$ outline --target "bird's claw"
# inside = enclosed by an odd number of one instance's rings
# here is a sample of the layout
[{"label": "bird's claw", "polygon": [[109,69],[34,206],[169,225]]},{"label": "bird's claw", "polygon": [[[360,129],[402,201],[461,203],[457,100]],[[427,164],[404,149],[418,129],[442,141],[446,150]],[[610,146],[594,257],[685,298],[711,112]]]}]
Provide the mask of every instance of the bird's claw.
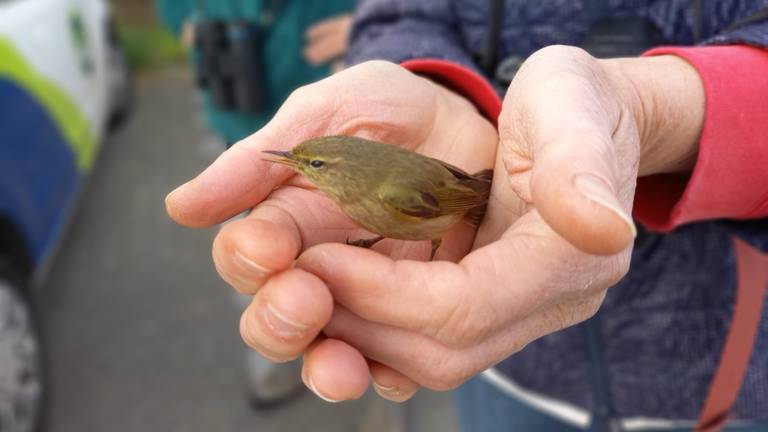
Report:
[{"label": "bird's claw", "polygon": [[346,239],[345,244],[365,248],[369,248],[384,238],[383,236],[379,236],[374,238],[368,239],[360,239],[353,241],[349,241],[349,238]]}]

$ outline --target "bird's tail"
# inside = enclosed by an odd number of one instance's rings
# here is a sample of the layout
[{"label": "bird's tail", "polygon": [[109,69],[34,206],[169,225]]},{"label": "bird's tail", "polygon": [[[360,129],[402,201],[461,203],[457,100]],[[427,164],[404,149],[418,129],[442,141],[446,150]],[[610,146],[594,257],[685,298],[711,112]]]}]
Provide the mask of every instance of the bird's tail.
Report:
[{"label": "bird's tail", "polygon": [[474,190],[483,197],[483,203],[480,205],[471,209],[467,213],[466,218],[471,224],[476,226],[480,224],[485,214],[487,207],[487,203],[491,190],[493,175],[493,169],[486,169],[471,175],[471,179],[461,182]]}]

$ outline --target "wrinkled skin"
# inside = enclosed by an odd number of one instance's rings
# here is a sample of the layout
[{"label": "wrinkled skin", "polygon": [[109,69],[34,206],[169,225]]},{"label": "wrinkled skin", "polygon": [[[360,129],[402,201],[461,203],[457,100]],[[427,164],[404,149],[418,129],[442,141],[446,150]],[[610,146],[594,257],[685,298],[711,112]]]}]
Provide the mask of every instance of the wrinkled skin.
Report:
[{"label": "wrinkled skin", "polygon": [[[504,101],[498,131],[465,100],[446,89],[388,62],[368,62],[296,91],[269,125],[230,149],[198,177],[170,194],[166,202],[169,213],[177,222],[194,227],[213,225],[251,207],[250,216],[224,225],[213,243],[213,258],[220,275],[237,290],[255,297],[241,319],[241,335],[250,346],[277,362],[304,355],[303,380],[315,393],[329,401],[355,399],[364,393],[371,375],[375,388],[385,399],[407,401],[420,386],[448,390],[519,350],[537,338],[586,319],[597,311],[606,293],[628,270],[634,227],[629,217],[637,175],[690,170],[703,114],[703,94],[695,71],[677,58],[600,61],[573,47],[549,47],[533,55],[518,73]],[[399,145],[446,161],[471,172],[494,166],[495,176],[488,212],[478,231],[461,223],[446,237],[435,262],[426,262],[429,243],[386,240],[369,250],[343,245],[344,239],[366,237],[332,202],[284,168],[261,160],[262,149],[285,150],[313,136],[348,134]],[[685,111],[672,103],[682,97],[689,106]],[[664,82],[652,79],[663,71]]]}]

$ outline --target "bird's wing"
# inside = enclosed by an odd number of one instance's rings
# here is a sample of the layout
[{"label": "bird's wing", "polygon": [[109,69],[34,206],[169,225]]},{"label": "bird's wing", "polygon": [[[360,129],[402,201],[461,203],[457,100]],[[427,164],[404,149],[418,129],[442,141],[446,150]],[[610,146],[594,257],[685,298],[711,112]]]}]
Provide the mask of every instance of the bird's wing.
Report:
[{"label": "bird's wing", "polygon": [[464,213],[485,203],[486,199],[470,188],[457,184],[447,184],[441,187],[437,187],[432,184],[415,184],[406,180],[384,184],[379,188],[378,195],[381,200],[396,211],[409,216],[424,218],[433,218],[449,214]]},{"label": "bird's wing", "polygon": [[461,184],[456,184],[450,186],[438,189],[432,192],[438,201],[443,213],[465,213],[472,209],[485,204],[487,200],[487,196],[483,196],[471,188]]},{"label": "bird's wing", "polygon": [[434,218],[442,215],[441,209],[438,200],[432,193],[423,191],[405,184],[384,184],[379,188],[378,193],[379,199],[394,210],[405,215],[421,218]]},{"label": "bird's wing", "polygon": [[437,189],[434,193],[440,204],[444,212],[453,213],[467,212],[478,207],[486,204],[490,190],[492,175],[493,170],[484,170],[476,174],[471,175],[459,168],[440,160],[434,159],[444,168],[458,181],[448,187]]}]

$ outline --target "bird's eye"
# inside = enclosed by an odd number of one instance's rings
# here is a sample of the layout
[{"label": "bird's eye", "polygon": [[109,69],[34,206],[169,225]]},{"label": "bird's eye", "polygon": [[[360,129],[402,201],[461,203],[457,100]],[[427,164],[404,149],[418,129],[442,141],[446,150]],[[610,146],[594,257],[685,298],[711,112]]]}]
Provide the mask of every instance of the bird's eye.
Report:
[{"label": "bird's eye", "polygon": [[324,161],[320,160],[312,160],[310,163],[311,167],[315,168],[319,168],[323,166],[324,166]]}]

